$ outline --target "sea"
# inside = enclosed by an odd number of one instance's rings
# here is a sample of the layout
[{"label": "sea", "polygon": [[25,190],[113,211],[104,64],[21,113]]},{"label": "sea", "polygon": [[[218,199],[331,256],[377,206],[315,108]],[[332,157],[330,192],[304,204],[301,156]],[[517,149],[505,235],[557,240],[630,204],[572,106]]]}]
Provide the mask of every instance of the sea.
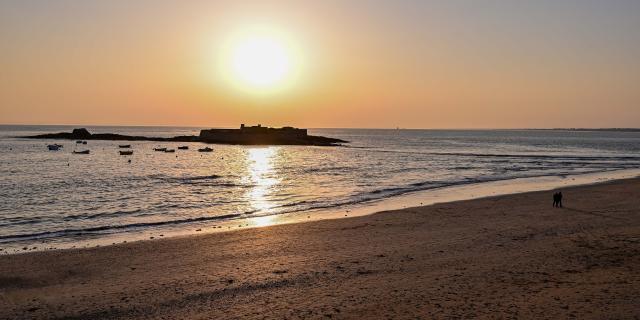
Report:
[{"label": "sea", "polygon": [[[309,129],[309,134],[339,138],[350,142],[340,146],[330,147],[308,146],[257,146],[211,145],[213,152],[199,153],[202,143],[90,141],[85,145],[66,140],[38,140],[18,138],[25,135],[69,131],[78,126],[16,126],[0,125],[0,254],[106,244],[189,233],[206,232],[249,226],[248,220],[265,221],[277,217],[296,215],[311,219],[320,218],[328,212],[383,202],[409,194],[435,192],[462,186],[540,177],[568,177],[640,168],[640,132],[553,130],[418,130],[396,129]],[[96,126],[87,128],[90,132],[164,137],[199,134],[200,127],[118,127]],[[132,156],[121,156],[118,144],[131,144]],[[156,146],[176,149],[175,153],[156,152]],[[46,145],[55,143],[63,145],[58,151],[49,151]],[[90,154],[73,154],[83,150],[90,150]],[[176,150],[181,145],[187,145],[189,150]]]}]

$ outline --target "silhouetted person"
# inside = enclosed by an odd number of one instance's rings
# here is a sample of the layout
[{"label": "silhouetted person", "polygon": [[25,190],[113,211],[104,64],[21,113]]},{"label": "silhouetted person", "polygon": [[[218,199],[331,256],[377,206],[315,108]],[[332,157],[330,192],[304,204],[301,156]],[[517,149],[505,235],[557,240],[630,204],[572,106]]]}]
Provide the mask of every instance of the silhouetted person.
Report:
[{"label": "silhouetted person", "polygon": [[558,207],[562,208],[562,199],[563,197],[562,192],[558,192]]},{"label": "silhouetted person", "polygon": [[553,207],[557,207],[557,206],[559,202],[559,196],[558,192],[557,192],[553,194]]}]

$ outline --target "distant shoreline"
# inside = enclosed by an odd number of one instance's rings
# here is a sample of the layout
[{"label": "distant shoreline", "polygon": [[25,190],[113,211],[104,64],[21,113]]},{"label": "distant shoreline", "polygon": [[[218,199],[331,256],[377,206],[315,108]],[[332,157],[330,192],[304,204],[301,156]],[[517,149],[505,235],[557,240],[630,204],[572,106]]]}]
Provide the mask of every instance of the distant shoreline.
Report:
[{"label": "distant shoreline", "polygon": [[551,129],[530,129],[533,130],[537,130],[546,131],[550,130],[559,131],[593,131],[614,132],[640,132],[640,128],[553,128]]}]

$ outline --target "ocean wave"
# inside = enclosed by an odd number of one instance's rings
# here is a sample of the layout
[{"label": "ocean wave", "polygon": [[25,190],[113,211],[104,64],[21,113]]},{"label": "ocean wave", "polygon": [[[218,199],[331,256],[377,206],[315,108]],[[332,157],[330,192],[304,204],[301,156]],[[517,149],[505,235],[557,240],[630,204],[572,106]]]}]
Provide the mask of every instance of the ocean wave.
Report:
[{"label": "ocean wave", "polygon": [[183,182],[202,181],[213,180],[218,179],[223,177],[219,175],[212,174],[212,175],[190,176],[182,176],[178,177],[163,175],[157,175],[149,176],[152,178],[170,182]]},{"label": "ocean wave", "polygon": [[530,153],[526,154],[514,153],[483,153],[461,152],[441,152],[419,151],[397,150],[388,150],[371,148],[371,152],[406,154],[430,155],[441,156],[467,157],[490,158],[518,158],[541,159],[577,159],[586,161],[605,160],[629,161],[631,160],[640,161],[640,156],[628,155],[604,156],[566,154],[534,154]]},{"label": "ocean wave", "polygon": [[198,217],[183,219],[141,223],[135,223],[120,225],[109,225],[83,228],[55,230],[35,233],[31,233],[7,235],[0,235],[0,243],[22,240],[40,239],[61,237],[78,236],[103,233],[110,233],[107,231],[113,231],[131,229],[169,225],[175,225],[199,222],[226,220],[240,217],[252,212],[247,213],[229,214],[225,215],[215,216]]},{"label": "ocean wave", "polygon": [[328,167],[318,167],[304,168],[300,170],[300,173],[310,174],[319,173],[325,173],[334,172],[339,173],[346,172],[353,169],[352,167],[344,166],[332,166]]},{"label": "ocean wave", "polygon": [[83,219],[90,219],[110,217],[129,216],[139,213],[143,211],[143,209],[139,208],[132,210],[118,210],[110,212],[102,212],[94,214],[85,214],[69,215],[62,218],[63,221],[69,221]]},{"label": "ocean wave", "polygon": [[591,156],[569,155],[549,155],[527,154],[499,154],[489,153],[485,154],[479,153],[430,153],[434,155],[453,156],[488,158],[511,158],[534,159],[554,159],[563,160],[561,159],[569,160],[592,161],[610,160],[617,161],[629,161],[631,160],[640,161],[640,156]]},{"label": "ocean wave", "polygon": [[0,227],[6,227],[24,225],[32,225],[36,224],[41,223],[43,222],[41,218],[39,217],[35,218],[29,217],[16,217],[18,218],[8,219],[3,219],[6,220],[1,223],[0,222]]},{"label": "ocean wave", "polygon": [[232,182],[220,175],[211,174],[213,175],[191,176],[181,176],[179,177],[163,175],[155,175],[149,176],[149,178],[165,182],[172,183],[187,185],[212,186],[213,187],[236,187],[249,188],[254,186],[250,184],[244,184]]}]

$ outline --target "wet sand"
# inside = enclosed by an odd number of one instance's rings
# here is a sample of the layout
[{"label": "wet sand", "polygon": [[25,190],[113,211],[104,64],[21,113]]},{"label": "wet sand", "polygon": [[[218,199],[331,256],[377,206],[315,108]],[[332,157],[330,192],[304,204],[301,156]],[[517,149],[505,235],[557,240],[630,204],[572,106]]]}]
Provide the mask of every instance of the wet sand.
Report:
[{"label": "wet sand", "polygon": [[193,236],[145,241],[88,249],[75,249],[0,256],[0,319],[77,319],[124,318],[128,319],[293,318],[521,318],[633,319],[640,317],[640,218],[640,178],[565,189],[564,209],[552,209],[552,190],[456,202],[379,213],[368,216],[283,225]]}]

